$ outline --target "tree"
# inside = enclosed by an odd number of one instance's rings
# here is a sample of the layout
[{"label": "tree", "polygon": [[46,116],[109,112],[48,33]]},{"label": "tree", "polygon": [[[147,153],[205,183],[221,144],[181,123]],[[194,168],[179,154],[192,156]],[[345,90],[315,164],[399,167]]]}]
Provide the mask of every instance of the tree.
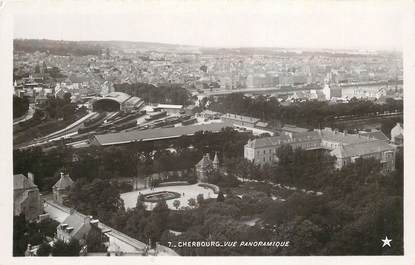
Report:
[{"label": "tree", "polygon": [[197,198],[197,203],[198,205],[202,205],[204,201],[204,197],[203,194],[198,194],[196,200]]},{"label": "tree", "polygon": [[71,104],[66,104],[68,105],[63,106],[61,110],[63,119],[66,121],[72,119],[75,113],[75,105]]},{"label": "tree", "polygon": [[153,85],[144,83],[140,83],[130,84],[124,83],[114,85],[115,91],[124,92],[131,95],[135,96],[139,96],[146,102],[155,102],[171,104],[177,104],[186,105],[190,104],[190,99],[191,95],[186,89],[179,85],[175,84],[161,84],[156,87]]},{"label": "tree", "polygon": [[215,184],[215,185],[219,183],[222,178],[222,175],[220,174],[221,173],[215,170],[211,170],[213,171],[209,171],[207,175],[208,181],[208,183]]},{"label": "tree", "polygon": [[68,195],[68,205],[74,207],[79,211],[85,214],[96,216],[104,222],[109,223],[112,214],[124,208],[123,201],[120,196],[118,183],[112,181],[99,179],[94,179],[91,183],[84,179],[78,179]]},{"label": "tree", "polygon": [[39,247],[37,251],[37,256],[49,256],[51,254],[52,248],[49,243],[43,242]]},{"label": "tree", "polygon": [[88,234],[86,239],[88,251],[91,252],[105,252],[106,248],[103,243],[101,238],[102,236],[100,231],[93,231],[91,228],[91,230]]},{"label": "tree", "polygon": [[151,216],[153,217],[153,221],[157,223],[162,229],[165,229],[167,226],[167,222],[170,211],[165,200],[161,200],[163,201],[158,202],[156,206],[153,210]]},{"label": "tree", "polygon": [[13,219],[13,256],[24,256],[24,252],[26,249],[28,242],[28,235],[26,223],[24,215],[20,215],[18,216],[14,216]]},{"label": "tree", "polygon": [[283,254],[302,255],[316,255],[321,251],[323,243],[319,241],[319,236],[323,230],[320,227],[309,220],[305,220],[297,222],[294,219],[294,221],[287,223],[280,227],[279,231],[278,238],[284,238],[289,239],[291,244],[290,248],[287,248],[287,253]]},{"label": "tree", "polygon": [[146,210],[146,205],[144,204],[144,200],[145,196],[143,194],[139,194],[141,195],[138,197],[135,209],[136,211],[143,212]]},{"label": "tree", "polygon": [[72,94],[68,92],[66,92],[63,96],[63,98],[66,104],[70,104],[71,102],[71,100]]},{"label": "tree", "polygon": [[219,191],[217,198],[217,202],[224,202],[225,200],[225,199],[224,195],[222,191]]},{"label": "tree", "polygon": [[63,242],[65,241],[59,240],[55,241],[51,252],[53,257],[54,256],[79,256],[80,252],[80,246],[78,240],[74,239],[73,239],[68,243]]},{"label": "tree", "polygon": [[27,99],[26,98],[22,98],[15,96],[13,96],[13,117],[14,119],[22,116],[28,111],[29,107],[29,103]]},{"label": "tree", "polygon": [[151,241],[151,247],[154,247],[156,242],[160,240],[162,234],[163,228],[161,227],[156,223],[151,221],[151,217],[150,220],[150,221],[146,223],[146,225],[144,229],[144,241],[147,242],[148,242],[149,238]]},{"label": "tree", "polygon": [[173,205],[176,209],[177,210],[180,206],[180,201],[179,200],[175,200],[174,202],[173,200]]},{"label": "tree", "polygon": [[197,205],[197,203],[195,199],[194,198],[190,198],[188,201],[188,205],[191,207],[196,207]]}]

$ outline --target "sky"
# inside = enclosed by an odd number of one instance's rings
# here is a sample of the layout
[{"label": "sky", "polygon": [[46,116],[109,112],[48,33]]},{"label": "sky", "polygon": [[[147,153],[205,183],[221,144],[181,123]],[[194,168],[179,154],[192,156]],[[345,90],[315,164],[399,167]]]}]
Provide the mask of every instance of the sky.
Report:
[{"label": "sky", "polygon": [[301,48],[366,49],[401,50],[403,5],[382,1],[338,1],[332,0],[302,1],[243,1],[233,0],[213,1],[191,0],[175,1],[125,1],[105,1],[88,3],[55,1],[41,7],[34,4],[23,9],[16,10],[14,18],[14,38],[26,38],[68,40],[113,40],[142,41],[214,47],[268,47]]}]

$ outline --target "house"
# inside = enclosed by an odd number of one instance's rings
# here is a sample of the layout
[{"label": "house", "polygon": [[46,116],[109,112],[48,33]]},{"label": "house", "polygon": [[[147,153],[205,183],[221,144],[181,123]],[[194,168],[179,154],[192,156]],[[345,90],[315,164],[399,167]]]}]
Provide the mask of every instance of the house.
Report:
[{"label": "house", "polygon": [[33,220],[37,218],[43,211],[42,205],[41,201],[38,187],[34,183],[34,178],[33,174],[29,172],[27,177],[21,174],[14,175],[13,184],[14,182],[14,187],[13,191],[14,195],[14,215],[17,216],[24,213],[26,220]]},{"label": "house", "polygon": [[53,200],[59,204],[63,204],[71,187],[74,185],[74,182],[67,173],[66,176],[63,172],[59,173],[61,174],[60,178],[55,184],[52,188],[53,192]]},{"label": "house", "polygon": [[57,239],[61,240],[67,243],[74,239],[79,241],[81,245],[85,244],[88,237],[100,238],[102,243],[103,243],[109,240],[103,234],[101,230],[98,226],[100,220],[93,219],[92,216],[87,216],[80,213],[73,209],[71,209],[70,214],[62,223],[57,226]]},{"label": "house", "polygon": [[206,153],[202,158],[195,166],[197,179],[201,182],[207,182],[209,173],[219,169],[219,161],[217,153],[216,153],[213,162],[210,158],[208,153]]},{"label": "house", "polygon": [[397,145],[403,145],[403,124],[399,123],[398,123],[392,128],[391,133],[391,142]]}]

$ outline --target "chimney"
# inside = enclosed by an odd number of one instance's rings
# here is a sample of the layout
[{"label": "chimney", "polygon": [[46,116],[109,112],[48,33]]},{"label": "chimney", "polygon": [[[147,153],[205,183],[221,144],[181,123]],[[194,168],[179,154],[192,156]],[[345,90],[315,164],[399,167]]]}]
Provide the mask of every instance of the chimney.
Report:
[{"label": "chimney", "polygon": [[30,172],[28,172],[27,175],[28,179],[34,184],[34,174]]}]

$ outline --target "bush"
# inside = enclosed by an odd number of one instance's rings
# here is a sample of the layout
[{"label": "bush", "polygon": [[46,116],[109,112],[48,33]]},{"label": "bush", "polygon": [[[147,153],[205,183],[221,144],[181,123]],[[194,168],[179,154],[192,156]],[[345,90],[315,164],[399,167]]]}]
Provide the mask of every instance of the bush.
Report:
[{"label": "bush", "polygon": [[52,248],[48,243],[44,242],[45,243],[42,243],[39,247],[37,251],[37,256],[49,256],[51,254]]},{"label": "bush", "polygon": [[73,239],[68,243],[63,242],[65,241],[60,240],[56,241],[53,246],[52,249],[52,256],[79,256],[80,248],[80,246],[78,240]]},{"label": "bush", "polygon": [[118,187],[120,192],[120,193],[124,193],[128,192],[133,191],[133,185],[130,183],[124,182],[120,182]]},{"label": "bush", "polygon": [[26,98],[22,98],[15,96],[13,96],[13,119],[15,119],[21,117],[26,114],[29,108],[29,103],[27,99]]}]

